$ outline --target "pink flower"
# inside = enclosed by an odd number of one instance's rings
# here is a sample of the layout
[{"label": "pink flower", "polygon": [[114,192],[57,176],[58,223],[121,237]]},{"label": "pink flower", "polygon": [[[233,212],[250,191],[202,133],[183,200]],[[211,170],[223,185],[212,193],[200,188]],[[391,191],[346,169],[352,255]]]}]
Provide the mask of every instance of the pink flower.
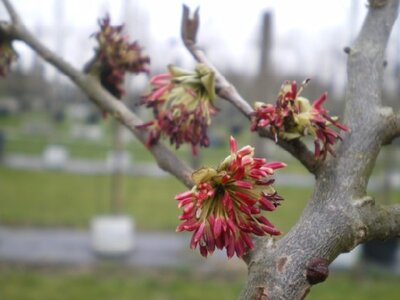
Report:
[{"label": "pink flower", "polygon": [[314,139],[315,149],[315,156],[325,159],[328,152],[335,156],[335,153],[331,146],[335,144],[337,140],[342,140],[341,136],[335,131],[329,128],[328,126],[332,125],[340,130],[347,131],[349,130],[347,126],[338,122],[337,118],[329,116],[328,111],[321,106],[326,101],[327,97],[327,93],[324,93],[318,98],[313,102],[311,109],[311,115],[310,122],[315,129]]},{"label": "pink flower", "polygon": [[262,215],[262,211],[274,211],[283,198],[279,196],[272,186],[274,180],[270,178],[276,170],[285,166],[283,162],[269,162],[261,158],[254,158],[254,148],[246,146],[238,150],[235,139],[231,136],[230,143],[231,153],[220,165],[217,169],[209,168],[202,168],[194,172],[192,176],[195,186],[190,190],[177,195],[178,205],[183,211],[180,217],[182,223],[177,227],[176,231],[189,231],[194,232],[189,246],[193,249],[198,246],[202,257],[213,253],[215,249],[226,249],[228,259],[235,254],[239,257],[243,256],[248,250],[253,248],[251,234],[262,236],[267,234],[278,235],[282,233]]},{"label": "pink flower", "polygon": [[260,102],[255,102],[255,111],[252,118],[251,130],[254,131],[258,128],[269,127],[274,136],[276,141],[280,138],[287,140],[297,139],[303,136],[310,135],[314,137],[315,148],[314,153],[315,157],[325,159],[328,152],[334,155],[334,151],[332,147],[337,141],[342,139],[339,133],[328,127],[333,126],[339,130],[348,131],[346,126],[338,122],[338,118],[329,116],[328,111],[321,106],[327,98],[327,93],[322,94],[311,106],[309,99],[299,96],[309,81],[307,78],[298,89],[295,81],[291,82],[285,81],[281,87],[276,103],[273,105]]},{"label": "pink flower", "polygon": [[154,76],[150,81],[152,88],[151,92],[144,96],[142,103],[153,110],[154,119],[138,127],[149,129],[149,133],[147,144],[150,146],[158,142],[159,139],[164,136],[169,138],[171,144],[175,144],[176,148],[179,148],[181,144],[186,143],[191,144],[193,153],[196,153],[198,145],[206,147],[210,144],[207,134],[208,127],[211,122],[211,116],[215,114],[217,110],[213,103],[215,96],[215,86],[214,73],[204,65],[198,64],[194,72],[183,70],[174,66],[169,66],[169,73]]},{"label": "pink flower", "polygon": [[148,73],[148,65],[150,61],[149,57],[142,54],[142,49],[136,41],[132,43],[128,42],[128,37],[123,34],[124,25],[116,26],[110,25],[110,19],[107,15],[105,18],[99,21],[100,31],[94,34],[99,46],[95,49],[96,55],[93,61],[86,68],[88,73],[97,73],[103,86],[112,94],[117,98],[121,98],[125,92],[122,86],[126,72],[137,74],[143,72]]}]

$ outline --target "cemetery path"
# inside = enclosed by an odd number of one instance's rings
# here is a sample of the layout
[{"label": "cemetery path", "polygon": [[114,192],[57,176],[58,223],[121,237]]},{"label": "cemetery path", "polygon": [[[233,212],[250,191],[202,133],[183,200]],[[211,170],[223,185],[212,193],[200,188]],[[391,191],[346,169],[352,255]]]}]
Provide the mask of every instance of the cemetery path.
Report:
[{"label": "cemetery path", "polygon": [[90,232],[88,230],[66,229],[20,228],[0,226],[0,263],[3,262],[33,265],[78,266],[93,266],[97,264],[111,261],[117,264],[150,268],[161,267],[171,267],[176,268],[195,267],[204,271],[213,270],[219,270],[225,268],[246,269],[244,263],[237,258],[227,259],[225,253],[217,250],[209,259],[203,259],[197,251],[192,251],[189,247],[190,235],[186,234],[170,232],[136,232],[135,237],[135,245],[133,250],[124,257],[106,257],[96,254],[92,249]]},{"label": "cemetery path", "polygon": [[[217,250],[206,259],[200,256],[197,250],[193,251],[189,249],[190,234],[170,232],[135,232],[135,248],[123,257],[102,257],[92,250],[90,231],[74,229],[24,228],[0,225],[0,263],[12,263],[39,266],[92,266],[106,262],[111,262],[126,267],[163,268],[196,268],[199,272],[222,271],[237,271],[246,272],[246,266],[241,260],[235,257],[228,260],[224,252]],[[330,265],[330,269],[347,269],[356,267],[362,255],[362,246],[358,246],[350,252],[341,255]],[[395,262],[391,269],[396,274],[400,274],[400,247],[398,247]]]}]

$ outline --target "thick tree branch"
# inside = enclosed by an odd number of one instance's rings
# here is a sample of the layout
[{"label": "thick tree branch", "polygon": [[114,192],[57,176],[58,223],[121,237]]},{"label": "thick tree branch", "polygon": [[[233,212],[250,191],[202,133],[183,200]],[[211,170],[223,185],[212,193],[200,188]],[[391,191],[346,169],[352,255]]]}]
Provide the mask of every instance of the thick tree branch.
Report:
[{"label": "thick tree branch", "polygon": [[[398,131],[397,118],[384,122],[388,113],[381,109],[381,96],[384,53],[391,28],[396,18],[399,0],[389,0],[381,5],[371,5],[361,32],[354,46],[350,49],[348,65],[348,83],[346,93],[345,123],[352,130],[344,138],[338,149],[336,158],[330,158],[320,167],[313,195],[297,224],[280,241],[272,242],[265,239],[258,242],[255,250],[246,257],[249,264],[249,276],[247,285],[242,294],[241,299],[294,299],[303,299],[311,287],[316,281],[308,275],[310,266],[315,262],[322,262],[321,270],[326,271],[326,263],[332,262],[340,253],[349,251],[360,243],[370,239],[399,236],[399,205],[391,206],[374,205],[372,199],[365,197],[369,178],[377,156],[385,139],[385,131],[389,122],[393,123],[393,132]],[[361,199],[354,202],[352,199]]]},{"label": "thick tree branch", "polygon": [[375,204],[371,198],[355,201],[354,205],[358,208],[360,216],[360,222],[355,231],[358,238],[355,243],[360,243],[375,239],[385,240],[392,238],[400,237],[400,204],[388,205],[383,205]]},{"label": "thick tree branch", "polygon": [[[360,33],[349,53],[347,69],[348,75],[348,81],[345,98],[346,102],[344,122],[351,131],[345,135],[344,141],[339,145],[337,153],[338,158],[331,160],[329,167],[325,169],[325,176],[335,176],[343,185],[344,189],[350,189],[356,192],[355,198],[362,198],[366,193],[367,184],[382,144],[385,138],[387,126],[387,119],[382,112],[382,105],[383,65],[386,47],[392,27],[397,16],[398,0],[389,0],[386,6],[376,8],[371,6],[363,25]],[[347,181],[343,183],[342,177],[348,177]]]},{"label": "thick tree branch", "polygon": [[[71,79],[88,97],[92,101],[102,109],[108,112],[124,125],[144,144],[146,143],[146,132],[136,127],[144,123],[120,101],[105,90],[102,87],[97,79],[89,75],[82,73],[42,44],[21,22],[20,18],[10,2],[6,0],[2,0],[10,15],[16,23],[10,24],[4,23],[0,24],[0,30],[9,35],[11,39],[19,40],[25,43],[46,61],[55,67],[62,73]],[[149,148],[160,168],[172,174],[185,185],[190,188],[193,184],[191,177],[192,170],[186,163],[181,160],[161,142]]]},{"label": "thick tree branch", "polygon": [[391,144],[393,140],[400,136],[400,115],[396,114],[394,114],[392,109],[390,108],[382,108],[381,110],[381,114],[383,119],[386,124],[384,132],[382,134],[382,145],[386,145]]},{"label": "thick tree branch", "polygon": [[366,120],[374,116],[378,116],[382,100],[381,96],[382,92],[385,51],[392,27],[397,15],[398,7],[398,0],[385,1],[382,6],[375,6],[374,1],[370,1],[370,10],[365,20],[361,31],[353,46],[349,51],[348,66],[348,83],[346,93],[346,103],[344,123],[348,125],[353,131],[361,126],[365,126]]},{"label": "thick tree branch", "polygon": [[[247,101],[240,95],[236,89],[208,59],[203,50],[198,47],[196,43],[197,34],[200,20],[199,15],[199,10],[196,9],[192,19],[190,16],[190,9],[184,4],[181,27],[181,36],[184,44],[193,57],[198,61],[208,66],[215,73],[217,94],[222,98],[226,100],[236,107],[241,113],[249,119],[254,111]],[[316,174],[320,163],[319,161],[315,159],[313,153],[300,140],[290,141],[280,140],[276,143],[290,153],[302,163],[311,173]],[[260,129],[258,132],[260,136],[275,140],[274,136],[266,130]]]}]

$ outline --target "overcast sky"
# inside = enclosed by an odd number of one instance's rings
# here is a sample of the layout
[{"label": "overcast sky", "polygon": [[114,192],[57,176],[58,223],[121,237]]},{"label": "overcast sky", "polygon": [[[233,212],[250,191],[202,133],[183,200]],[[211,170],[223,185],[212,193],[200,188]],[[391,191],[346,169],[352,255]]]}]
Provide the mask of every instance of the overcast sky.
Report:
[{"label": "overcast sky", "polygon": [[[199,43],[206,48],[211,59],[222,69],[228,67],[253,73],[258,67],[260,26],[263,12],[269,11],[273,13],[273,46],[272,51],[274,66],[285,72],[300,72],[312,77],[319,73],[328,78],[337,66],[337,60],[345,66],[345,58],[342,49],[349,44],[359,28],[367,10],[364,0],[337,0],[333,1],[309,0],[296,1],[292,0],[248,0],[244,1],[222,0],[72,0],[13,0],[14,3],[29,27],[40,34],[41,39],[52,48],[60,52],[76,66],[80,66],[90,58],[94,44],[89,35],[96,31],[98,18],[109,12],[113,22],[117,24],[123,20],[127,22],[132,39],[138,39],[150,55],[154,66],[159,66],[175,60],[184,65],[190,64],[192,60],[183,48],[179,36],[179,28],[182,2],[193,8],[200,6],[201,26],[199,36]],[[23,46],[19,46],[20,52],[28,52]],[[4,8],[0,7],[0,15],[5,16]],[[30,57],[26,56],[25,61],[29,61]]]}]

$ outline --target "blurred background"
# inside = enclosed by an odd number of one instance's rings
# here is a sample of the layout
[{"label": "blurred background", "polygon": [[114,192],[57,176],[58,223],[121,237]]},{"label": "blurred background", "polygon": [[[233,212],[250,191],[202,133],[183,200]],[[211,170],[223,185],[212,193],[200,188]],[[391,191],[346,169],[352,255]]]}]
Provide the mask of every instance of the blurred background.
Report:
[{"label": "blurred background", "polygon": [[[246,266],[238,259],[227,260],[224,254],[219,252],[205,260],[196,252],[189,251],[190,235],[175,232],[179,213],[174,196],[187,189],[172,177],[158,169],[149,153],[130,133],[112,122],[111,118],[103,119],[99,110],[66,78],[30,51],[24,44],[16,42],[19,59],[8,76],[0,80],[0,299],[235,299],[246,280]],[[282,81],[312,79],[302,95],[312,100],[327,90],[330,96],[326,104],[332,115],[342,116],[346,78],[346,56],[343,49],[353,43],[367,10],[366,1],[352,0],[329,1],[191,1],[185,3],[193,9],[200,5],[201,24],[197,43],[249,102],[259,101],[274,102]],[[151,59],[151,75],[165,72],[168,63],[191,69],[196,64],[184,48],[179,36],[182,0],[94,0],[88,1],[66,0],[14,0],[14,4],[29,28],[49,47],[80,69],[92,57],[95,44],[91,35],[98,30],[97,20],[109,13],[113,24],[124,23],[131,40],[138,40]],[[211,146],[193,159],[190,149],[183,147],[176,152],[194,167],[218,164],[229,152],[228,137],[233,134],[241,145],[251,144],[257,146],[258,155],[287,162],[289,166],[277,173],[277,188],[286,200],[277,212],[268,216],[277,227],[285,232],[295,223],[311,193],[314,180],[296,160],[269,141],[262,141],[249,132],[248,121],[221,99],[215,103],[221,110],[210,129]],[[338,258],[331,266],[332,273],[327,282],[312,289],[309,299],[399,299],[400,254],[396,240],[382,242],[372,242]],[[392,203],[400,201],[399,143],[395,143],[382,150],[370,182],[370,192],[378,201]],[[400,63],[400,27],[397,21],[394,27],[388,48],[384,85],[384,102],[398,110]],[[137,104],[147,88],[147,76],[126,77],[126,104],[145,120],[150,120],[151,114]],[[0,19],[8,19],[4,7],[0,4]]]}]

